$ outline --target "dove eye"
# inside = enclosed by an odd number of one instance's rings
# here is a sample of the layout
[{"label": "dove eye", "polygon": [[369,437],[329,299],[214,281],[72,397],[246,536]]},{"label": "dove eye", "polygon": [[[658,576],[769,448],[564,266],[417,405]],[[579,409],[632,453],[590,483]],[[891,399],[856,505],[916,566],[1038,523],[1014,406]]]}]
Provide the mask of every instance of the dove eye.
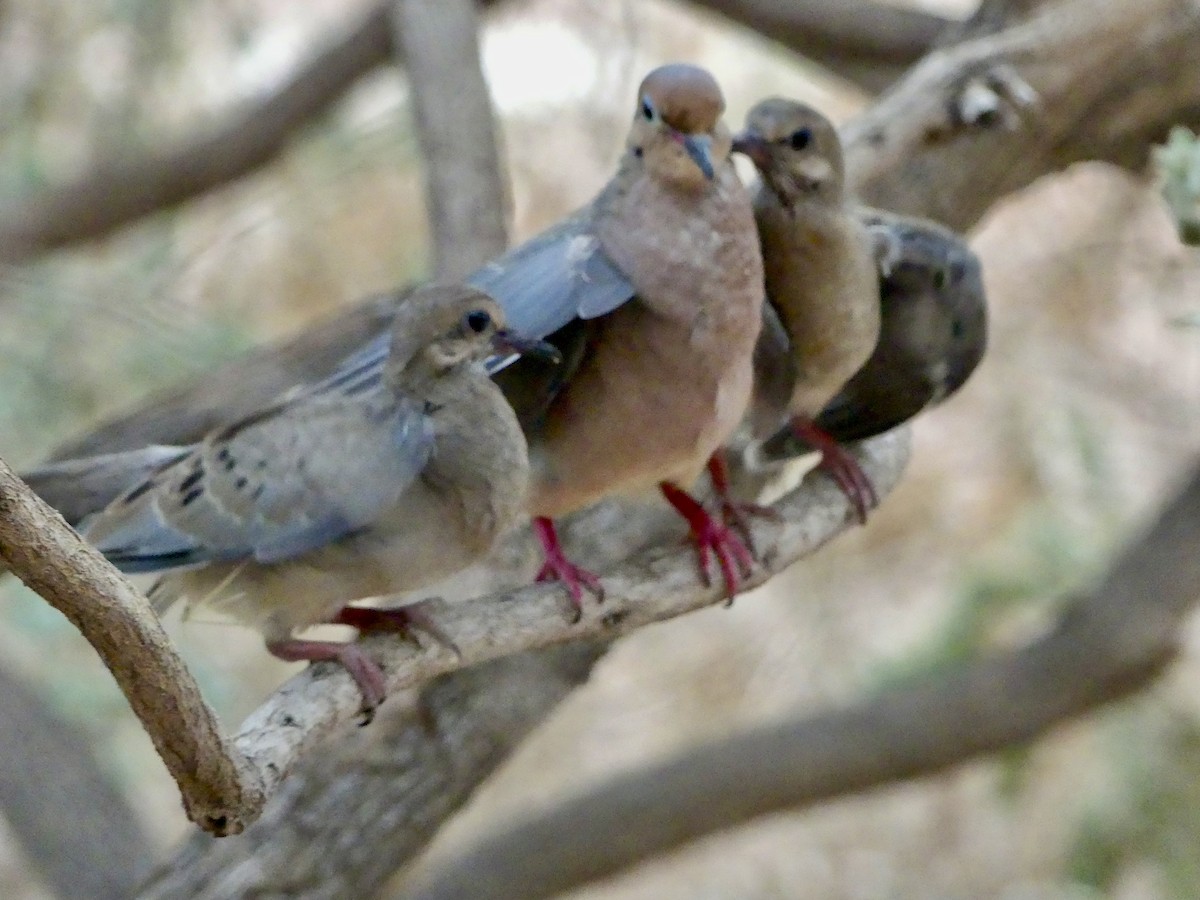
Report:
[{"label": "dove eye", "polygon": [[648,121],[652,121],[655,116],[655,111],[652,104],[648,98],[643,98],[641,106],[641,115]]},{"label": "dove eye", "polygon": [[949,279],[948,274],[945,269],[939,267],[933,274],[933,286],[935,290],[942,290],[947,284]]},{"label": "dove eye", "polygon": [[790,146],[795,150],[803,150],[810,144],[812,137],[811,129],[807,127],[803,127],[796,130],[790,135],[789,140]]},{"label": "dove eye", "polygon": [[465,326],[468,330],[477,334],[481,334],[491,326],[493,321],[491,315],[487,312],[483,310],[474,310],[465,315],[463,321]]}]

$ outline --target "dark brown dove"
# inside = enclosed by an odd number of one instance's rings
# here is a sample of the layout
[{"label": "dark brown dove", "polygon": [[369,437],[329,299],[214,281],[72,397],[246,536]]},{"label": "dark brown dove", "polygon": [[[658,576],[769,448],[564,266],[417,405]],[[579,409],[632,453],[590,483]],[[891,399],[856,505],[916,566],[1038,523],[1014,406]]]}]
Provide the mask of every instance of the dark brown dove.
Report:
[{"label": "dark brown dove", "polygon": [[[874,230],[885,229],[895,250],[888,274],[880,282],[881,335],[869,360],[822,411],[815,424],[840,443],[863,440],[888,431],[952,395],[966,382],[984,355],[987,342],[987,308],[980,261],[961,237],[936,223],[865,208],[859,212],[863,222]],[[769,319],[760,339],[756,364],[755,429],[768,435],[782,417],[790,396],[791,358],[786,334],[779,324]],[[787,459],[817,449],[785,427],[751,450],[751,465]]]}]

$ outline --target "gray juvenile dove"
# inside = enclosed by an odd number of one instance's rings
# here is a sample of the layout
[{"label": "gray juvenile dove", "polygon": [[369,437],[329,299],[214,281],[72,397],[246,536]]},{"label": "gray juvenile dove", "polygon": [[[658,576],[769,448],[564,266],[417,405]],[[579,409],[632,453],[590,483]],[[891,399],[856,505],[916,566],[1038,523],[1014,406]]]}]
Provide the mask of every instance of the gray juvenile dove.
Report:
[{"label": "gray juvenile dove", "polygon": [[152,594],[160,610],[178,599],[213,605],[260,629],[272,654],[288,660],[339,660],[358,682],[368,712],[384,698],[383,675],[355,644],[297,639],[293,632],[325,621],[364,627],[405,619],[405,612],[345,606],[347,600],[415,589],[461,569],[488,552],[497,538],[523,516],[527,501],[528,464],[526,443],[515,414],[483,367],[488,355],[527,351],[557,353],[547,344],[520,339],[506,330],[503,310],[491,299],[472,287],[433,286],[415,293],[397,314],[382,378],[360,390],[342,393],[305,393],[214,432],[180,458],[132,488],[84,524],[83,535],[126,573],[167,572]]},{"label": "gray juvenile dove", "polygon": [[[578,608],[584,585],[598,590],[597,580],[565,559],[551,519],[612,494],[635,494],[657,486],[689,523],[706,578],[708,556],[715,554],[730,594],[738,588],[738,567],[749,567],[749,555],[741,541],[685,492],[711,455],[733,432],[747,407],[752,383],[752,353],[761,325],[763,290],[762,261],[749,197],[730,162],[731,136],[720,118],[725,102],[712,75],[694,66],[674,63],[653,70],[639,87],[633,124],[617,174],[590,205],[475,273],[468,281],[498,299],[515,331],[548,339],[561,349],[565,364],[557,368],[522,359],[497,377],[519,411],[529,439],[532,475],[529,509],[547,558],[539,579],[561,578]],[[381,337],[365,345],[314,391],[342,394],[368,388],[377,381],[387,345]],[[159,444],[180,443],[180,435],[162,432],[152,439]],[[133,448],[126,459],[136,469],[141,451]],[[186,401],[199,409],[206,399],[200,392]],[[110,442],[91,449],[119,449]],[[138,424],[127,419],[122,434]]]},{"label": "gray juvenile dove", "polygon": [[[792,433],[822,452],[822,464],[847,495],[862,522],[876,499],[873,487],[857,462],[814,422],[825,407],[870,357],[880,333],[879,264],[881,254],[892,250],[859,220],[844,191],[844,168],[840,139],[832,123],[816,110],[796,101],[773,98],[758,103],[748,112],[746,128],[735,138],[734,149],[751,158],[761,178],[754,196],[754,209],[764,260],[767,298],[779,317],[790,342],[793,374],[788,410]],[[710,469],[719,494],[726,490],[719,455]]]},{"label": "gray juvenile dove", "polygon": [[[860,441],[891,429],[949,397],[965,383],[983,357],[987,342],[987,309],[980,261],[961,237],[936,223],[865,208],[859,215],[869,227],[888,230],[896,247],[895,258],[880,285],[882,323],[879,340],[871,357],[816,419],[816,426],[839,442]],[[791,366],[786,336],[780,328],[764,328],[759,347],[759,388],[787,380],[774,374]],[[779,460],[816,449],[784,427],[754,450],[753,456],[762,461]],[[757,419],[778,422],[788,398],[785,383],[772,392],[756,390]]]}]

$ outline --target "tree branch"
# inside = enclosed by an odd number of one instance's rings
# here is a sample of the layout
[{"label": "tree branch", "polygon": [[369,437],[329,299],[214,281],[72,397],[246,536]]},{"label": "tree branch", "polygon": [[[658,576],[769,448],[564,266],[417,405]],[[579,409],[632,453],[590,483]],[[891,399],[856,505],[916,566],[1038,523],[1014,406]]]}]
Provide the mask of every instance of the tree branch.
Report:
[{"label": "tree branch", "polygon": [[880,90],[897,80],[907,68],[926,54],[943,31],[955,21],[931,13],[864,0],[808,0],[802,3],[783,3],[776,0],[693,0],[694,4],[751,29],[799,54],[814,60],[837,74],[873,92]]},{"label": "tree branch", "polygon": [[234,833],[259,814],[265,796],[253,777],[254,773],[223,736],[216,719],[147,602],[96,550],[86,543],[0,460],[0,558],[16,576],[66,616],[93,646],[118,683],[180,788],[190,819],[218,833]]},{"label": "tree branch", "polygon": [[[236,742],[274,794],[261,819],[239,838],[215,843],[201,835],[190,840],[144,889],[146,897],[242,895],[306,882],[339,888],[330,895],[368,895],[414,855],[492,770],[587,674],[613,637],[721,600],[719,589],[703,587],[696,578],[694,553],[687,549],[654,549],[611,570],[605,580],[605,604],[590,608],[580,624],[571,625],[561,590],[552,586],[522,588],[441,607],[433,615],[459,648],[461,656],[440,645],[420,648],[392,634],[363,638],[363,647],[384,667],[391,696],[426,681],[418,724],[404,715],[382,718],[358,734],[372,735],[369,746],[342,727],[357,717],[362,697],[340,666],[314,664],[284,685],[243,726]],[[782,520],[756,523],[755,540],[767,562],[754,578],[759,584],[834,537],[853,520],[844,496],[824,477],[811,479],[776,504]],[[635,541],[659,543],[662,531],[653,525],[636,537],[612,527],[612,507],[587,510],[569,526],[572,557],[588,565],[610,564]],[[863,463],[882,495],[893,488],[908,457],[908,434],[903,429],[863,446]],[[344,848],[353,834],[354,852],[330,852],[333,846]],[[340,730],[338,741],[322,740]]]},{"label": "tree branch", "polygon": [[[105,236],[141,218],[175,206],[253,172],[273,160],[299,132],[341,98],[357,80],[383,63],[404,63],[393,34],[392,0],[383,0],[348,33],[314,55],[278,91],[165,153],[132,152],[122,160],[104,163],[70,183],[39,192],[0,210],[0,262],[19,262],[58,248]],[[851,7],[833,0],[818,4],[779,4],[762,0],[698,0],[698,4],[769,36],[852,79],[876,88],[895,80],[906,66],[920,57],[948,21],[934,16],[862,1]],[[478,0],[481,10],[498,5],[498,0]]]},{"label": "tree branch", "polygon": [[274,896],[286,884],[288,896],[373,897],[408,859],[417,854],[445,821],[544,718],[584,680],[608,645],[582,642],[498,660],[432,682],[422,693],[419,715],[408,709],[386,709],[401,698],[390,701],[373,724],[326,745],[318,760],[295,771],[262,818],[238,837],[218,840],[197,831],[142,890],[141,898]]},{"label": "tree branch", "polygon": [[[455,643],[458,653],[437,643],[421,649],[394,635],[368,635],[360,643],[384,669],[390,695],[418,686],[432,678],[502,657],[565,642],[612,639],[653,622],[664,621],[725,599],[720,585],[705,586],[697,579],[695,553],[687,547],[658,547],[605,573],[605,603],[587,608],[581,622],[573,623],[558,585],[538,585],[441,606],[435,613],[439,628]],[[267,794],[273,792],[299,759],[331,733],[358,717],[362,694],[342,666],[317,663],[289,681],[243,724],[234,744],[257,772]],[[852,519],[844,496],[826,478],[813,478],[778,503],[779,521],[755,522],[754,539],[765,560],[748,584],[757,586],[839,534]],[[863,445],[864,467],[882,497],[898,482],[908,455],[908,432],[902,429]]]},{"label": "tree branch", "polygon": [[434,269],[438,280],[458,281],[500,254],[507,247],[505,190],[496,138],[496,121],[480,60],[475,0],[443,0],[435,5],[423,0],[394,0],[395,39],[408,62],[415,117],[426,181],[426,206],[433,233]]},{"label": "tree branch", "polygon": [[1200,597],[1200,472],[1167,506],[1152,529],[1120,556],[1097,593],[1072,605],[1050,632],[1018,651],[939,673],[851,707],[761,728],[610,780],[542,814],[503,829],[439,870],[418,875],[405,896],[420,900],[538,900],[616,872],[702,836],[776,811],[800,809],[820,800],[938,771],[980,755],[1029,741],[1058,724],[1148,685],[1176,655],[1181,623]]},{"label": "tree branch", "polygon": [[151,847],[139,820],[93,756],[90,739],[72,724],[52,715],[45,700],[13,674],[0,669],[0,751],[0,810],[27,858],[56,896],[119,900],[129,897],[152,862]]},{"label": "tree branch", "polygon": [[1200,8],[1188,0],[1062,0],[1007,31],[934,52],[899,85],[844,130],[849,168],[857,195],[867,203],[899,212],[927,215],[957,228],[970,227],[996,198],[1024,186],[1036,178],[1085,158],[1138,166],[1146,162],[1149,139],[1163,137],[1171,124],[1196,114],[1200,101],[1200,69],[1191,63],[1200,38]]},{"label": "tree branch", "polygon": [[269,98],[232,116],[228,121],[168,152],[143,154],[104,164],[71,183],[36,194],[0,212],[0,262],[15,262],[67,245],[102,236],[147,215],[176,205],[252,172],[277,156],[296,133],[337,101],[354,82],[366,72],[389,59],[387,8],[380,6],[341,39],[319,53]]}]

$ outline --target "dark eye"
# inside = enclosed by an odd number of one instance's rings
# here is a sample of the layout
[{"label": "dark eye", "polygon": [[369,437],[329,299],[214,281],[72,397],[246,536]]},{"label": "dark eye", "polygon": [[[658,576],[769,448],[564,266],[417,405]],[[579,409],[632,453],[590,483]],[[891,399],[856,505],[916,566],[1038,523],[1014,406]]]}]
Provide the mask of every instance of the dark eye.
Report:
[{"label": "dark eye", "polygon": [[805,149],[811,141],[812,133],[808,127],[802,127],[793,132],[789,138],[789,142],[792,149],[799,150]]},{"label": "dark eye", "polygon": [[483,310],[475,310],[466,314],[463,321],[467,329],[477,334],[482,333],[492,325],[492,318],[490,314]]},{"label": "dark eye", "polygon": [[944,268],[940,268],[934,271],[932,281],[934,289],[940,291],[948,284],[948,274]]},{"label": "dark eye", "polygon": [[644,118],[649,121],[654,119],[655,114],[653,105],[651,103],[648,98],[643,98],[641,106],[641,113]]}]

